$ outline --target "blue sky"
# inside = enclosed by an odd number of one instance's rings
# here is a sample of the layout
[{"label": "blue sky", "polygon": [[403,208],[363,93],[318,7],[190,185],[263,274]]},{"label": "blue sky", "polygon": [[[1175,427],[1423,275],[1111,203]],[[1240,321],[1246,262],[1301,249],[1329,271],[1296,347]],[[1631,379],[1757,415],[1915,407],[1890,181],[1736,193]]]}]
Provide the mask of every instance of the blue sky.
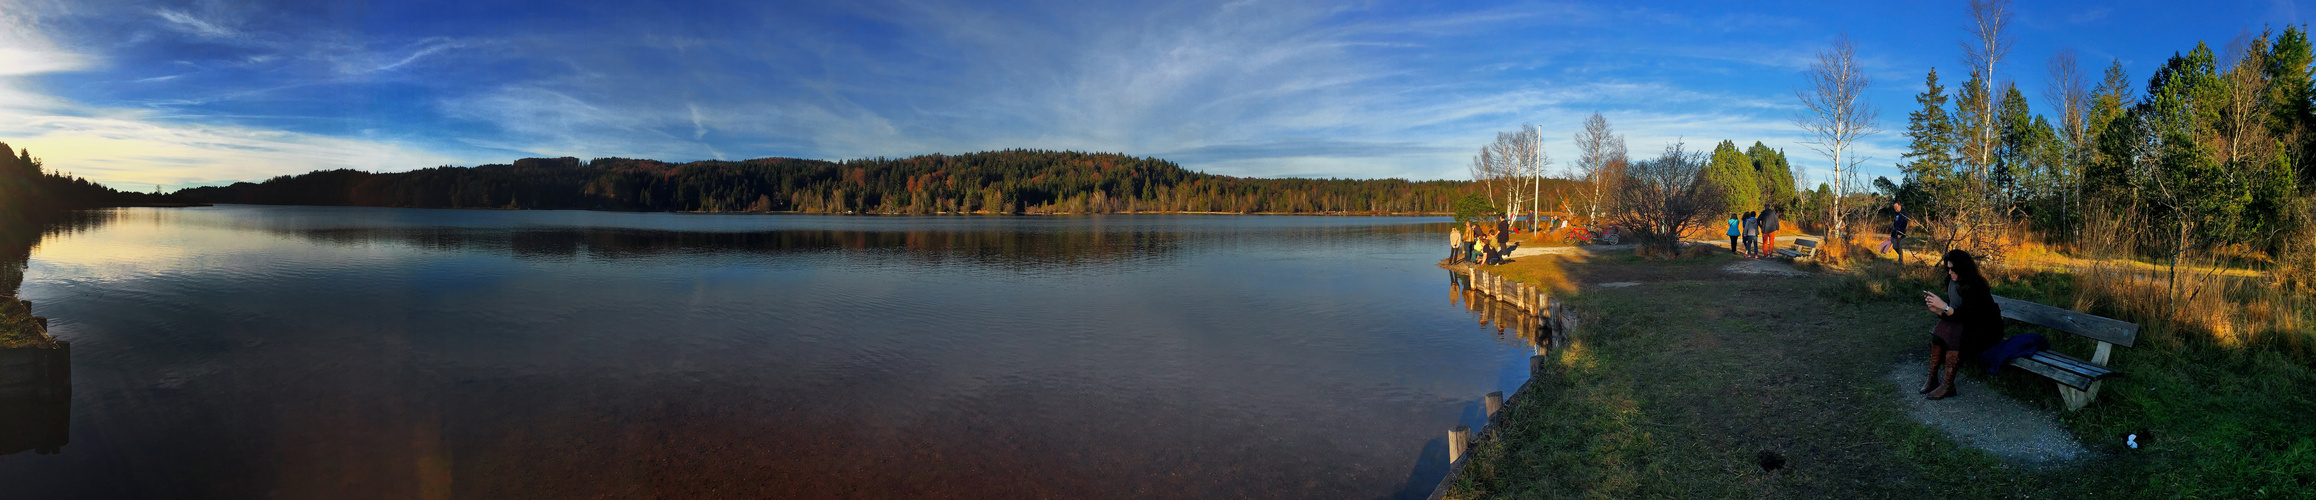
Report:
[{"label": "blue sky", "polygon": [[[936,1],[595,3],[459,1],[335,2],[0,0],[0,139],[45,158],[50,167],[129,189],[213,184],[339,167],[381,171],[505,162],[528,156],[631,157],[681,161],[776,156],[833,159],[1024,148],[1088,150],[1163,157],[1209,173],[1258,177],[1461,178],[1472,152],[1498,132],[1530,122],[1542,126],[1557,166],[1574,162],[1570,137],[1587,114],[1603,112],[1641,156],[1682,138],[1697,149],[1725,139],[1784,148],[1809,179],[1824,179],[1827,161],[1807,151],[1790,119],[1810,57],[1844,30],[1856,39],[1885,132],[1867,140],[1867,175],[1893,175],[1905,119],[1928,68],[1959,81],[1965,2],[1192,2],[952,2]],[[2026,2],[2015,6],[2014,49],[1998,72],[2021,85],[2041,112],[2046,60],[2063,47],[2078,52],[2091,76],[2120,59],[2136,85],[2172,53],[2309,18],[2295,2],[2108,2]]]}]

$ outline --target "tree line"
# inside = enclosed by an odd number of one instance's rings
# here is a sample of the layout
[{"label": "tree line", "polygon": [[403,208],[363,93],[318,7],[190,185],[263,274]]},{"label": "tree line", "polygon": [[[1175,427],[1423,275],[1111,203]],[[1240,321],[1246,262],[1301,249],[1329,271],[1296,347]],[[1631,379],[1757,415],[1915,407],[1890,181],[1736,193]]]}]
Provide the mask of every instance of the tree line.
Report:
[{"label": "tree line", "polygon": [[834,214],[1081,214],[1146,212],[1313,213],[1445,213],[1455,198],[1473,189],[1471,182],[1331,179],[1262,179],[1213,175],[1187,170],[1168,160],[1115,154],[1018,149],[965,154],[831,161],[785,158],[678,163],[622,158],[528,158],[505,164],[464,167],[449,166],[396,173],[332,170],[278,177],[261,182],[185,189],[176,194],[213,203],[332,205],[444,208],[563,209],[711,212],[792,212]]},{"label": "tree line", "polygon": [[1572,140],[1579,152],[1577,160],[1557,178],[1547,177],[1553,160],[1543,152],[1541,130],[1533,124],[1498,134],[1496,140],[1481,147],[1468,167],[1477,187],[1456,205],[1458,220],[1511,212],[1559,215],[1585,225],[1614,225],[1643,242],[1674,249],[1682,237],[1736,211],[1817,209],[1829,203],[1831,194],[1823,185],[1815,192],[1800,190],[1786,154],[1759,141],[1741,150],[1733,139],[1721,141],[1708,157],[1675,142],[1661,154],[1638,162],[1630,158],[1624,139],[1600,112],[1591,114]]},{"label": "tree line", "polygon": [[1878,180],[1881,193],[1949,224],[1937,237],[1943,245],[1999,255],[2015,227],[2023,226],[2053,241],[2116,248],[2142,256],[2176,258],[2191,251],[2224,249],[2281,258],[2307,224],[2316,173],[2316,112],[2312,112],[2311,47],[2303,27],[2289,28],[2241,37],[2217,50],[2204,43],[2171,57],[2137,89],[2119,61],[2108,64],[2098,84],[2088,82],[2071,52],[2060,52],[2047,62],[2051,85],[2042,93],[2050,115],[2034,113],[2030,99],[2014,84],[1994,85],[1989,63],[1971,68],[1965,82],[1950,93],[1934,68],[1928,72],[1905,134],[1910,139],[1900,181]]},{"label": "tree line", "polygon": [[55,211],[73,209],[187,203],[191,200],[155,193],[122,192],[78,177],[47,170],[42,160],[32,155],[30,149],[16,150],[0,141],[0,217],[5,217],[1,222],[19,225],[31,221],[40,220]]}]

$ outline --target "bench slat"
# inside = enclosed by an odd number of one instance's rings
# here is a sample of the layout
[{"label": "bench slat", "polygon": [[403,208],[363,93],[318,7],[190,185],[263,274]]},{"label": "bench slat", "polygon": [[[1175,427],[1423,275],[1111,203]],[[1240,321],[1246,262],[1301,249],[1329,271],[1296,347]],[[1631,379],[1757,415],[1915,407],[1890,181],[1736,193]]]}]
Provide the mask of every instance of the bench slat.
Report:
[{"label": "bench slat", "polygon": [[1994,296],[2005,318],[2021,321],[2130,348],[2135,342],[2139,325],[2132,323],[2078,312],[2027,301]]},{"label": "bench slat", "polygon": [[2056,352],[2048,351],[2039,351],[2032,356],[2038,361],[2075,372],[2094,379],[2101,378],[2113,374],[2113,370]]},{"label": "bench slat", "polygon": [[2095,379],[2048,363],[2033,356],[2013,358],[2008,365],[2026,370],[2051,379],[2059,383],[2079,390],[2087,388]]}]

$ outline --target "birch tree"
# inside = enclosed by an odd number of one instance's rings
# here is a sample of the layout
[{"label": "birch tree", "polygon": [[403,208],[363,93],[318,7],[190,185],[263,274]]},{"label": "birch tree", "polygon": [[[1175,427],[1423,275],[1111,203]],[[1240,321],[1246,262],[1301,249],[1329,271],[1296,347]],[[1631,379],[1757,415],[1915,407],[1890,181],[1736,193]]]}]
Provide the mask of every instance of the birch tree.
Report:
[{"label": "birch tree", "polygon": [[2059,114],[2058,131],[2061,152],[2058,164],[2054,166],[2054,173],[2060,177],[2057,208],[2061,211],[2056,221],[2046,226],[2056,229],[2064,239],[2070,240],[2074,222],[2081,212],[2083,165],[2088,162],[2092,143],[2089,137],[2091,118],[2092,94],[2087,81],[2079,66],[2076,55],[2072,50],[2062,49],[2053,56],[2047,64],[2049,82],[2044,91],[2044,97]]},{"label": "birch tree", "polygon": [[1615,133],[1607,120],[1601,114],[1596,112],[1586,119],[1583,129],[1574,138],[1580,154],[1573,173],[1577,179],[1590,185],[1590,193],[1580,195],[1587,222],[1600,220],[1602,208],[1614,206],[1613,198],[1618,191],[1615,186],[1622,179],[1623,169],[1626,164],[1626,150],[1623,138]]},{"label": "birch tree", "polygon": [[1490,203],[1501,200],[1499,205],[1509,218],[1524,210],[1541,211],[1541,190],[1545,174],[1551,164],[1550,156],[1543,151],[1541,129],[1534,125],[1523,125],[1519,130],[1499,133],[1494,141],[1482,147],[1469,168],[1474,179],[1488,188]]},{"label": "birch tree", "polygon": [[1841,204],[1851,191],[1857,165],[1863,163],[1863,158],[1850,151],[1858,141],[1879,131],[1877,124],[1878,111],[1861,96],[1871,82],[1856,63],[1854,45],[1845,34],[1836,38],[1832,47],[1818,53],[1817,60],[1806,74],[1808,85],[1794,91],[1806,110],[1793,119],[1809,135],[1804,143],[1830,159],[1833,171],[1833,218],[1831,235],[1846,235],[1846,214]]}]

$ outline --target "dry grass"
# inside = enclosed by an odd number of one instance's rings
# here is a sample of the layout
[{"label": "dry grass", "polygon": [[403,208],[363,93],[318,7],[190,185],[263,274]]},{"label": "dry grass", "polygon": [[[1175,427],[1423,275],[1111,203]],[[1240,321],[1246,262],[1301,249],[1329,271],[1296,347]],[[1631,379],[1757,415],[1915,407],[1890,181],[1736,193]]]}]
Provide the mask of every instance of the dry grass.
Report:
[{"label": "dry grass", "polygon": [[31,315],[29,302],[17,300],[12,297],[0,296],[0,347],[14,347],[33,344],[42,344],[49,341],[48,337],[43,333]]},{"label": "dry grass", "polygon": [[1565,292],[1576,290],[1576,285],[1566,271],[1566,264],[1586,260],[1580,255],[1555,255],[1538,255],[1522,257],[1499,265],[1486,267],[1487,271],[1516,281],[1539,285],[1550,290]]},{"label": "dry grass", "polygon": [[[2169,273],[2114,263],[2098,263],[2073,270],[2075,295],[2069,307],[2135,321],[2161,323],[2175,335],[2196,335],[2221,347],[2236,348],[2264,344],[2304,353],[2310,341],[2311,310],[2307,295],[2292,292],[2267,279],[2237,277],[2213,271],[2221,268],[2204,259],[2196,265],[2185,265],[2175,278]],[[2185,338],[2165,339],[2174,343]]]}]

